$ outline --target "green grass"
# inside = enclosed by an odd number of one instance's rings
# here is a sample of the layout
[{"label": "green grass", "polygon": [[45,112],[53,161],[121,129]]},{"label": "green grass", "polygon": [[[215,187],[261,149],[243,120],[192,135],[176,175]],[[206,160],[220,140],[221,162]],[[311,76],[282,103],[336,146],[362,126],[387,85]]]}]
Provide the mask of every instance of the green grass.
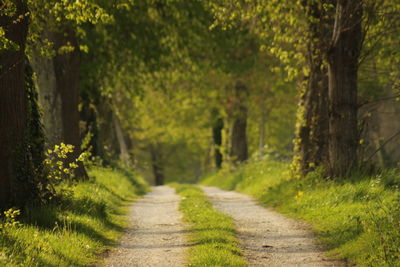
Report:
[{"label": "green grass", "polygon": [[241,251],[238,246],[238,241],[235,236],[235,232],[232,219],[228,216],[214,210],[212,206],[200,188],[190,185],[173,185],[176,189],[178,194],[182,196],[182,200],[180,204],[180,209],[183,213],[185,221],[189,223],[189,236],[191,244],[189,251],[189,266],[247,266],[246,262],[241,256]]},{"label": "green grass", "polygon": [[0,232],[0,266],[86,266],[93,265],[98,259],[100,254],[108,248],[112,247],[120,236],[126,223],[126,214],[128,210],[129,203],[147,190],[144,182],[139,178],[126,171],[101,168],[93,168],[89,173],[91,179],[86,182],[81,182],[71,187],[64,187],[65,192],[58,203],[40,207],[27,207],[20,218],[21,226],[6,229]]},{"label": "green grass", "polygon": [[396,170],[387,170],[375,175],[355,174],[348,178],[335,181],[323,179],[321,173],[317,171],[302,179],[291,178],[288,164],[264,161],[245,164],[230,174],[222,172],[205,177],[202,183],[206,185],[212,185],[231,190],[235,190],[253,195],[262,203],[292,217],[311,223],[319,239],[329,250],[330,255],[340,258],[344,258],[359,266],[397,266],[400,261],[400,207],[398,186],[400,185],[400,172]]},{"label": "green grass", "polygon": [[205,185],[217,186],[226,190],[235,190],[255,196],[256,198],[260,198],[268,189],[280,184],[281,182],[290,179],[290,174],[289,167],[287,163],[272,161],[270,162],[264,161],[252,163],[243,165],[233,172],[229,172],[224,169],[217,173],[211,174],[203,178],[201,183]]}]

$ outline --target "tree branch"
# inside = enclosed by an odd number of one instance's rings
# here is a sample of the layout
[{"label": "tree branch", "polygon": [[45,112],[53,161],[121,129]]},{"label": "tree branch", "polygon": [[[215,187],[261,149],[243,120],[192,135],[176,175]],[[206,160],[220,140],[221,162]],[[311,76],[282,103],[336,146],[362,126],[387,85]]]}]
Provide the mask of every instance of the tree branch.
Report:
[{"label": "tree branch", "polygon": [[367,105],[382,101],[384,101],[398,98],[400,97],[400,93],[399,95],[396,95],[382,98],[371,101],[367,101],[365,102],[360,104],[359,107],[359,108],[364,106]]},{"label": "tree branch", "polygon": [[371,160],[382,148],[383,150],[383,147],[394,139],[398,136],[400,136],[400,131],[398,132],[384,142],[379,148],[374,151],[366,161],[366,162]]}]

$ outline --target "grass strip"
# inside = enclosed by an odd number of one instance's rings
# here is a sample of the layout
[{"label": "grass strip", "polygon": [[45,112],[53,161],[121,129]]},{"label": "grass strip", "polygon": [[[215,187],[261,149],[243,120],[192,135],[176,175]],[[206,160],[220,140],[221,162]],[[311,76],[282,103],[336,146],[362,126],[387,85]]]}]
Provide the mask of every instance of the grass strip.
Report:
[{"label": "grass strip", "polygon": [[15,227],[9,227],[0,231],[0,266],[91,266],[96,263],[101,253],[114,245],[116,240],[121,236],[123,228],[126,224],[126,216],[130,203],[138,196],[147,190],[143,180],[126,171],[95,167],[89,171],[90,180],[78,183],[71,187],[64,186],[58,190],[65,190],[60,200],[55,203],[39,207],[26,207],[18,219],[22,225]]},{"label": "grass strip", "polygon": [[190,224],[189,237],[192,245],[189,250],[189,266],[247,266],[246,262],[241,256],[241,251],[238,246],[238,241],[235,235],[235,231],[232,218],[213,209],[212,204],[208,201],[200,188],[192,185],[183,185],[173,184],[178,194],[182,196],[182,200],[180,204],[180,209],[184,216],[184,220]]},{"label": "grass strip", "polygon": [[205,177],[201,184],[217,186],[227,190],[234,190],[254,196],[262,203],[292,217],[305,221],[311,224],[320,241],[330,250],[330,254],[338,258],[344,258],[359,266],[399,266],[400,258],[400,171],[395,169],[389,169],[373,175],[355,173],[350,177],[333,180],[325,180],[321,170],[316,171],[303,178],[296,178],[291,176],[289,170],[291,165],[283,163],[270,161],[248,162],[231,173],[222,171]]}]

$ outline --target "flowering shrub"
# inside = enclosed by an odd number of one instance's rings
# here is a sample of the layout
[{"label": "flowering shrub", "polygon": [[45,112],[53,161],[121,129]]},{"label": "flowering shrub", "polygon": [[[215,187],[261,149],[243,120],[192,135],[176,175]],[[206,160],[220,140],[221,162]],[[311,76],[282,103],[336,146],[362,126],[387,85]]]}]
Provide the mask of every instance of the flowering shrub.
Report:
[{"label": "flowering shrub", "polygon": [[71,179],[73,178],[73,170],[78,168],[78,162],[85,162],[90,155],[86,152],[81,153],[78,158],[74,159],[72,162],[66,163],[66,158],[67,160],[69,154],[73,153],[74,147],[73,145],[61,143],[60,145],[55,145],[53,149],[48,149],[45,154],[46,154],[46,158],[44,162],[48,170],[48,174],[47,176],[50,181],[57,183],[64,178]]},{"label": "flowering shrub", "polygon": [[1,218],[0,225],[0,230],[1,232],[4,228],[5,229],[13,227],[17,227],[21,224],[16,220],[16,217],[20,215],[20,210],[11,208],[11,209],[8,210],[3,212],[4,216],[4,218]]}]

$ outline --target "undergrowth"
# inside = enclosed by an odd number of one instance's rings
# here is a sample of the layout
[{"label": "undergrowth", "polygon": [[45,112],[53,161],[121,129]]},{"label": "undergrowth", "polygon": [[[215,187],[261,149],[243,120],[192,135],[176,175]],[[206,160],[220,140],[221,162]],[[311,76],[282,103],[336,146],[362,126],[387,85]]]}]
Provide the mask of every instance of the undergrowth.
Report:
[{"label": "undergrowth", "polygon": [[211,204],[206,197],[200,188],[190,185],[180,185],[174,184],[178,194],[182,196],[182,200],[180,204],[180,209],[183,213],[185,221],[189,223],[189,236],[191,244],[189,251],[189,266],[236,266],[238,267],[247,266],[246,262],[241,256],[241,251],[238,246],[238,241],[236,238],[232,218],[213,209]]},{"label": "undergrowth", "polygon": [[252,195],[262,203],[290,216],[311,223],[320,241],[325,244],[331,256],[346,259],[359,266],[397,266],[400,261],[400,198],[398,188],[400,184],[400,172],[396,170],[386,170],[378,174],[370,175],[355,172],[351,177],[334,180],[328,180],[324,179],[321,171],[316,171],[301,179],[291,177],[289,164],[265,161],[248,163],[229,173],[220,172],[204,178],[201,184],[217,186],[229,190],[235,190]]},{"label": "undergrowth", "polygon": [[62,184],[58,185],[58,191],[63,193],[59,199],[47,205],[38,207],[28,206],[23,209],[20,217],[12,218],[20,222],[14,226],[4,227],[0,230],[0,266],[89,266],[94,264],[102,251],[112,246],[121,234],[126,223],[125,216],[128,210],[129,203],[147,190],[144,182],[139,178],[126,171],[95,167],[90,170],[90,180],[66,186]]}]

